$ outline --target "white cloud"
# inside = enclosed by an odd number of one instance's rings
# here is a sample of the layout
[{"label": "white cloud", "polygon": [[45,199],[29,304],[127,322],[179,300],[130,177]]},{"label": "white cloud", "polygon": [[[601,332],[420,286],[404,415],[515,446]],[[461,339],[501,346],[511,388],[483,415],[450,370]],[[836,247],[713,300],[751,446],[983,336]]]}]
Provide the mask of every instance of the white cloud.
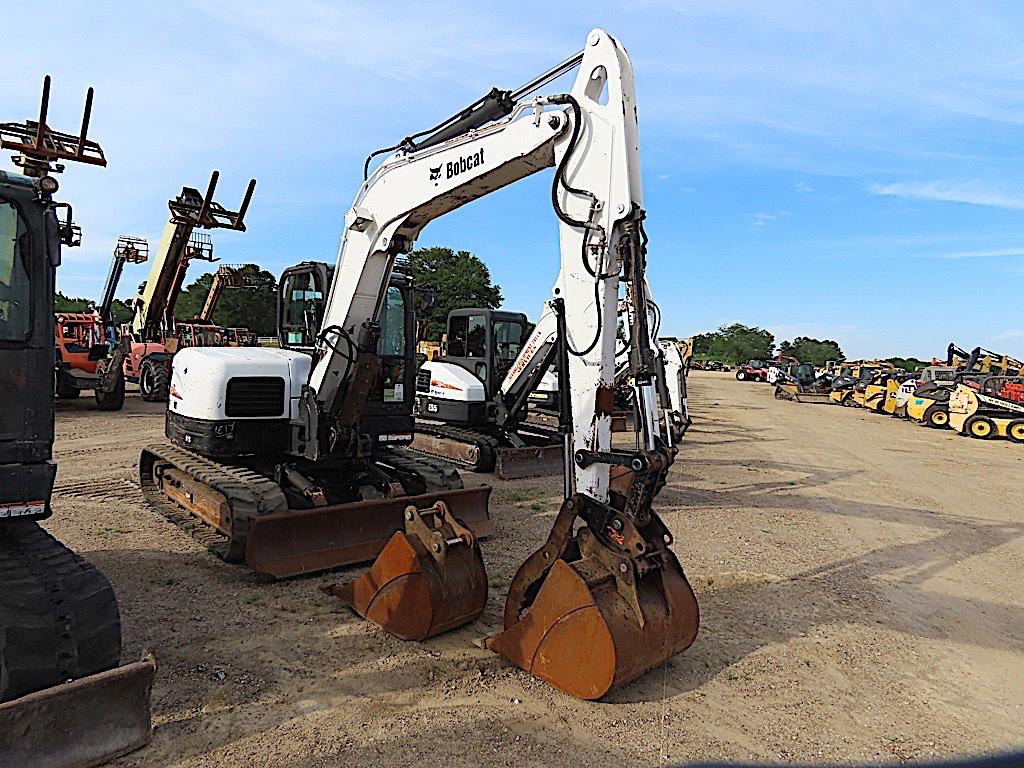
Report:
[{"label": "white cloud", "polygon": [[1000,341],[1024,338],[1024,329],[1007,329],[994,336],[995,339]]},{"label": "white cloud", "polygon": [[814,188],[807,183],[802,181],[797,181],[794,185],[794,189],[798,192],[804,194],[809,194],[814,192]]},{"label": "white cloud", "polygon": [[770,223],[790,215],[790,211],[779,210],[772,212],[758,212],[753,214],[751,222],[753,226],[762,227]]},{"label": "white cloud", "polygon": [[953,260],[979,258],[1012,257],[1019,257],[1024,256],[1024,246],[1019,247],[1001,248],[983,250],[979,250],[961,251],[941,254],[940,258]]},{"label": "white cloud", "polygon": [[1024,210],[1024,197],[1015,196],[991,189],[981,179],[962,182],[944,181],[912,182],[897,182],[884,185],[874,185],[869,188],[871,194],[933,201],[952,202],[1017,210]]}]

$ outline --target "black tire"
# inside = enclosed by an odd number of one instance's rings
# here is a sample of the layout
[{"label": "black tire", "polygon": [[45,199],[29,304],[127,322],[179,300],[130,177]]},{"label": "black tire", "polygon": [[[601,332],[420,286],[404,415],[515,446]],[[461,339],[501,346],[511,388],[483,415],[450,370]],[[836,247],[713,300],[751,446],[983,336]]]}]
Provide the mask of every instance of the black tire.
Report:
[{"label": "black tire", "polygon": [[80,397],[80,390],[74,386],[69,376],[62,370],[58,370],[56,374],[55,389],[56,396],[61,399],[73,399]]},{"label": "black tire", "polygon": [[[125,396],[125,382],[122,370],[118,373],[114,389],[110,392],[106,392],[98,388],[94,390],[95,400],[97,409],[103,411],[120,411],[123,407]],[[104,372],[103,363],[98,368],[98,373],[102,374]]]},{"label": "black tire", "polygon": [[735,377],[737,381],[742,381],[746,380],[746,375],[744,371],[741,370],[736,373]]},{"label": "black tire", "polygon": [[1006,432],[1009,441],[1020,444],[1024,442],[1024,419],[1016,419],[1008,424]]},{"label": "black tire", "polygon": [[142,361],[139,376],[139,382],[142,398],[148,402],[164,402],[168,401],[169,383],[169,378],[167,370],[162,360],[155,360],[150,357]]},{"label": "black tire", "polygon": [[0,700],[6,701],[28,693],[115,667],[119,663],[121,650],[121,622],[116,597],[106,577],[93,566],[48,534],[33,521],[7,522],[0,531],[0,577],[5,588],[0,592]]},{"label": "black tire", "polygon": [[924,416],[924,423],[931,428],[944,429],[949,427],[949,418],[947,409],[933,404],[926,409]]},{"label": "black tire", "polygon": [[967,420],[964,426],[964,433],[976,439],[989,439],[995,436],[997,432],[995,424],[991,419],[983,416],[973,416]]}]

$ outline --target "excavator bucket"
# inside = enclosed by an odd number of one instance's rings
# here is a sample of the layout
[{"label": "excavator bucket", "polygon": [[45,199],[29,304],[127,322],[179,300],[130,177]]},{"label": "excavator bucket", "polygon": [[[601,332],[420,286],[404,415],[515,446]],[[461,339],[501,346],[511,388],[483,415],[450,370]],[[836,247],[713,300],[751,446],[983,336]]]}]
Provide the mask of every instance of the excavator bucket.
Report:
[{"label": "excavator bucket", "polygon": [[[552,540],[523,564],[511,585],[505,611],[505,630],[487,640],[487,646],[533,675],[575,697],[594,701],[688,648],[697,636],[699,613],[696,598],[675,556],[665,547],[655,554],[656,566],[637,568],[638,561],[608,549],[583,527],[563,546]],[[574,550],[579,551],[579,559],[567,559]]]},{"label": "excavator bucket", "polygon": [[403,640],[423,640],[472,621],[480,615],[486,605],[488,586],[486,573],[476,536],[455,518],[445,503],[440,501],[425,509],[407,506],[404,513],[405,531],[395,533],[366,574],[350,582],[323,588],[327,593],[337,595],[358,614]]}]

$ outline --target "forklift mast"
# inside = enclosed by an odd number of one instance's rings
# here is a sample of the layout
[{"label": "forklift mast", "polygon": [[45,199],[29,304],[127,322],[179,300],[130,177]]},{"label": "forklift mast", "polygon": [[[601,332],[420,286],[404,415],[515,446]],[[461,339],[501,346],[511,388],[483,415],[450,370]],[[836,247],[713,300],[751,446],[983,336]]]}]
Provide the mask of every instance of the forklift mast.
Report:
[{"label": "forklift mast", "polygon": [[121,235],[116,243],[109,273],[105,283],[102,299],[98,308],[98,313],[104,325],[110,327],[114,325],[112,310],[116,290],[120,281],[125,263],[143,263],[148,260],[149,248],[147,239]]},{"label": "forklift mast", "polygon": [[145,284],[133,303],[133,318],[130,330],[136,341],[161,343],[174,327],[173,316],[174,308],[182,287],[189,262],[194,259],[213,261],[212,242],[208,234],[195,232],[196,228],[207,229],[223,228],[245,232],[244,218],[255,188],[256,180],[251,179],[238,211],[230,211],[212,199],[219,179],[219,171],[213,171],[205,195],[193,188],[184,187],[180,195],[167,203],[170,213]]}]

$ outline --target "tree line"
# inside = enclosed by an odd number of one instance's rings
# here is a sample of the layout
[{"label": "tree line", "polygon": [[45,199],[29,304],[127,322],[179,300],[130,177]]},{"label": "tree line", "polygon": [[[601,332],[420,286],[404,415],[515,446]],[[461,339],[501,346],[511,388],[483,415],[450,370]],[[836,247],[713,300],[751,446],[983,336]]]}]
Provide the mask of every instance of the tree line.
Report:
[{"label": "tree line", "polygon": [[[707,359],[711,359],[734,365],[740,365],[752,360],[768,360],[776,355],[776,341],[774,335],[766,329],[734,323],[722,326],[714,331],[694,336],[694,354]],[[797,336],[792,341],[784,340],[778,346],[778,352],[816,366],[823,366],[828,360],[843,361],[845,356],[839,344],[831,339],[821,340],[805,336]]]}]

